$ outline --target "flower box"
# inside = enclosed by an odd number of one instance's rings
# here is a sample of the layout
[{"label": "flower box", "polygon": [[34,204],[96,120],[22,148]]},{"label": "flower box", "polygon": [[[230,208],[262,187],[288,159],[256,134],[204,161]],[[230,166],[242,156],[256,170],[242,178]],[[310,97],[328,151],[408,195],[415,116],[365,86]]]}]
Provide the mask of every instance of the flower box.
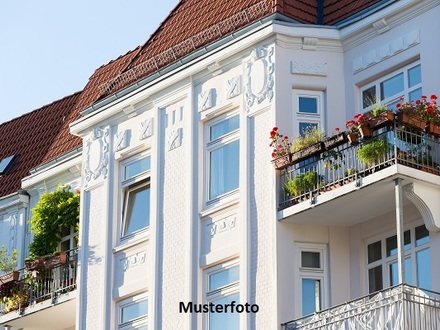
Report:
[{"label": "flower box", "polygon": [[376,116],[373,117],[373,116],[369,118],[369,123],[372,130],[377,130],[383,127],[390,126],[393,124],[394,120],[394,114],[393,112],[389,110],[385,110],[385,111]]},{"label": "flower box", "polygon": [[436,124],[437,123],[428,122],[427,127],[426,125],[426,129],[425,127],[427,133],[437,137],[440,137],[440,125]]},{"label": "flower box", "polygon": [[0,276],[0,284],[6,284],[14,281],[18,281],[20,274],[20,272],[18,271],[12,271]]},{"label": "flower box", "polygon": [[406,126],[420,130],[424,130],[426,125],[426,120],[418,116],[414,115],[410,115],[404,112],[398,112],[398,123],[402,125]]},{"label": "flower box", "polygon": [[335,148],[347,142],[347,136],[343,133],[339,133],[328,138],[323,141],[324,145],[327,150]]},{"label": "flower box", "polygon": [[63,264],[65,264],[67,261],[67,254],[63,252],[60,252],[59,254],[45,258],[44,261],[44,267],[47,269],[51,269]]},{"label": "flower box", "polygon": [[295,164],[319,154],[324,151],[324,143],[322,142],[318,142],[307,147],[292,153],[292,160],[291,158],[292,165]]},{"label": "flower box", "polygon": [[45,267],[44,259],[40,257],[37,257],[33,260],[31,260],[25,261],[25,266],[27,270],[37,270]]},{"label": "flower box", "polygon": [[358,133],[347,133],[346,135],[347,139],[350,144],[356,144],[358,141]]},{"label": "flower box", "polygon": [[278,157],[272,160],[272,162],[274,165],[275,169],[280,170],[284,169],[291,165],[292,164],[291,159],[291,154],[285,154],[285,155]]},{"label": "flower box", "polygon": [[362,138],[368,138],[372,136],[372,131],[368,123],[360,123],[358,127],[359,132]]}]

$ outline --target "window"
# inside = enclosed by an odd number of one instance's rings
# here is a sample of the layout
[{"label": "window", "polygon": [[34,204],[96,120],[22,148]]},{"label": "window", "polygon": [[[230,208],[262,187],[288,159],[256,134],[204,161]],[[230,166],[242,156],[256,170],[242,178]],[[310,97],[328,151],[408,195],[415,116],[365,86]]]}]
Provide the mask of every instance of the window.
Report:
[{"label": "window", "polygon": [[121,232],[121,237],[125,238],[131,236],[140,231],[148,227],[150,223],[150,182],[149,177],[150,171],[150,157],[143,156],[143,157],[136,156],[124,163],[122,167],[123,173],[122,172],[123,208],[123,218]]},{"label": "window", "polygon": [[227,117],[223,117],[219,120],[213,122],[208,125],[208,142],[207,146],[208,154],[208,200],[212,200],[238,189],[239,183],[239,115],[234,115]]},{"label": "window", "polygon": [[314,127],[323,127],[323,120],[324,116],[323,105],[323,92],[318,91],[298,90],[293,90],[293,106],[294,112],[298,125],[297,127],[298,131],[294,132],[295,135],[299,135],[303,133],[307,129]]},{"label": "window", "polygon": [[393,110],[395,109],[395,105],[399,102],[399,98],[402,97],[406,100],[415,100],[420,98],[422,94],[421,69],[421,64],[411,64],[397,71],[391,73],[361,88],[361,93],[362,107],[363,111],[369,110],[371,106],[379,103],[386,105]]},{"label": "window", "polygon": [[138,330],[148,330],[148,301],[145,294],[130,298],[118,303],[118,318],[117,322],[119,330],[137,329]]},{"label": "window", "polygon": [[298,278],[296,288],[300,294],[296,295],[296,314],[299,316],[305,316],[321,310],[327,305],[326,298],[329,295],[325,292],[328,292],[325,272],[326,266],[326,246],[321,244],[307,244],[303,243],[296,246],[298,261],[299,259],[299,266],[297,270],[297,274]]},{"label": "window", "polygon": [[[206,297],[208,303],[220,304],[224,305],[234,301],[238,303],[240,301],[239,292],[239,266],[235,263],[230,263],[215,267],[207,271],[207,290]],[[239,315],[236,313],[227,312],[223,313],[209,313],[207,322],[209,330],[221,330],[226,329],[235,330],[239,330]]]},{"label": "window", "polygon": [[[418,286],[424,289],[431,289],[430,249],[429,244],[429,232],[424,225],[404,231],[404,238],[405,270],[405,282],[408,284]],[[368,280],[369,293],[375,292],[384,288],[398,284],[397,246],[397,236],[395,235],[367,244]]]}]

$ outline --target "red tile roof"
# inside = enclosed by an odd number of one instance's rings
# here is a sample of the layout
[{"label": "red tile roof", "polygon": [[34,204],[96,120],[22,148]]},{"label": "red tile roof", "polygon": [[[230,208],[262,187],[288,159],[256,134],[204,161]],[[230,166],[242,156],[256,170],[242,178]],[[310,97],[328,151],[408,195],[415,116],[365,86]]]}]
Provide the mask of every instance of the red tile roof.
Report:
[{"label": "red tile roof", "polygon": [[[145,44],[114,61],[123,62],[123,65],[116,65],[112,62],[98,69],[90,79],[95,82],[86,86],[84,90],[85,94],[84,100],[78,104],[77,108],[81,110],[131,84],[154,73],[190,53],[248,25],[277,12],[301,23],[317,24],[321,21],[328,25],[334,24],[380,1],[380,0],[237,0],[181,0]],[[321,8],[317,4],[322,1]]]},{"label": "red tile roof", "polygon": [[[21,179],[29,175],[31,170],[43,162],[48,152],[56,141],[58,134],[62,128],[68,124],[69,116],[80,94],[79,92],[31,112],[0,125],[0,139],[1,143],[0,152],[0,160],[4,159],[10,156],[15,156],[14,161],[6,173],[0,177],[0,196],[5,196],[17,192],[21,187]],[[81,139],[66,133],[59,141],[69,141],[69,147],[75,145],[81,145]]]}]

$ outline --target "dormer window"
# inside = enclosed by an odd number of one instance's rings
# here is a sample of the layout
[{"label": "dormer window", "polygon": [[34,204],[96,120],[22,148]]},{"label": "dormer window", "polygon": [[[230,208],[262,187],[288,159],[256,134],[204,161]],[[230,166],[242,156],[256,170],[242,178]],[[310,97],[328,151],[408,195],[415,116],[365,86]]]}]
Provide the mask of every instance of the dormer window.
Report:
[{"label": "dormer window", "polygon": [[7,174],[7,173],[10,169],[12,167],[13,161],[15,157],[15,155],[11,155],[13,156],[10,156],[1,160],[0,163],[0,175],[2,175]]}]

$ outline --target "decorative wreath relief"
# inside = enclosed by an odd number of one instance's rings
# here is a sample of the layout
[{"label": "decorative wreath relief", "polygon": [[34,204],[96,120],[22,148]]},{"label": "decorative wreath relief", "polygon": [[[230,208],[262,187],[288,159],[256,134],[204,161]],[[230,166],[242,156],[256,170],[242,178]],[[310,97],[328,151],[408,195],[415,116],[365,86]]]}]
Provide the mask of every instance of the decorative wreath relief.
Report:
[{"label": "decorative wreath relief", "polygon": [[259,47],[253,50],[249,58],[245,63],[245,97],[247,112],[251,111],[251,109],[255,104],[260,104],[265,100],[271,101],[273,97],[274,77],[274,63],[273,61],[274,47]]},{"label": "decorative wreath relief", "polygon": [[95,180],[101,176],[105,179],[108,172],[109,154],[109,128],[108,126],[104,128],[96,128],[90,133],[89,137],[85,143],[85,162],[84,167],[86,184],[90,182],[92,179]]}]

